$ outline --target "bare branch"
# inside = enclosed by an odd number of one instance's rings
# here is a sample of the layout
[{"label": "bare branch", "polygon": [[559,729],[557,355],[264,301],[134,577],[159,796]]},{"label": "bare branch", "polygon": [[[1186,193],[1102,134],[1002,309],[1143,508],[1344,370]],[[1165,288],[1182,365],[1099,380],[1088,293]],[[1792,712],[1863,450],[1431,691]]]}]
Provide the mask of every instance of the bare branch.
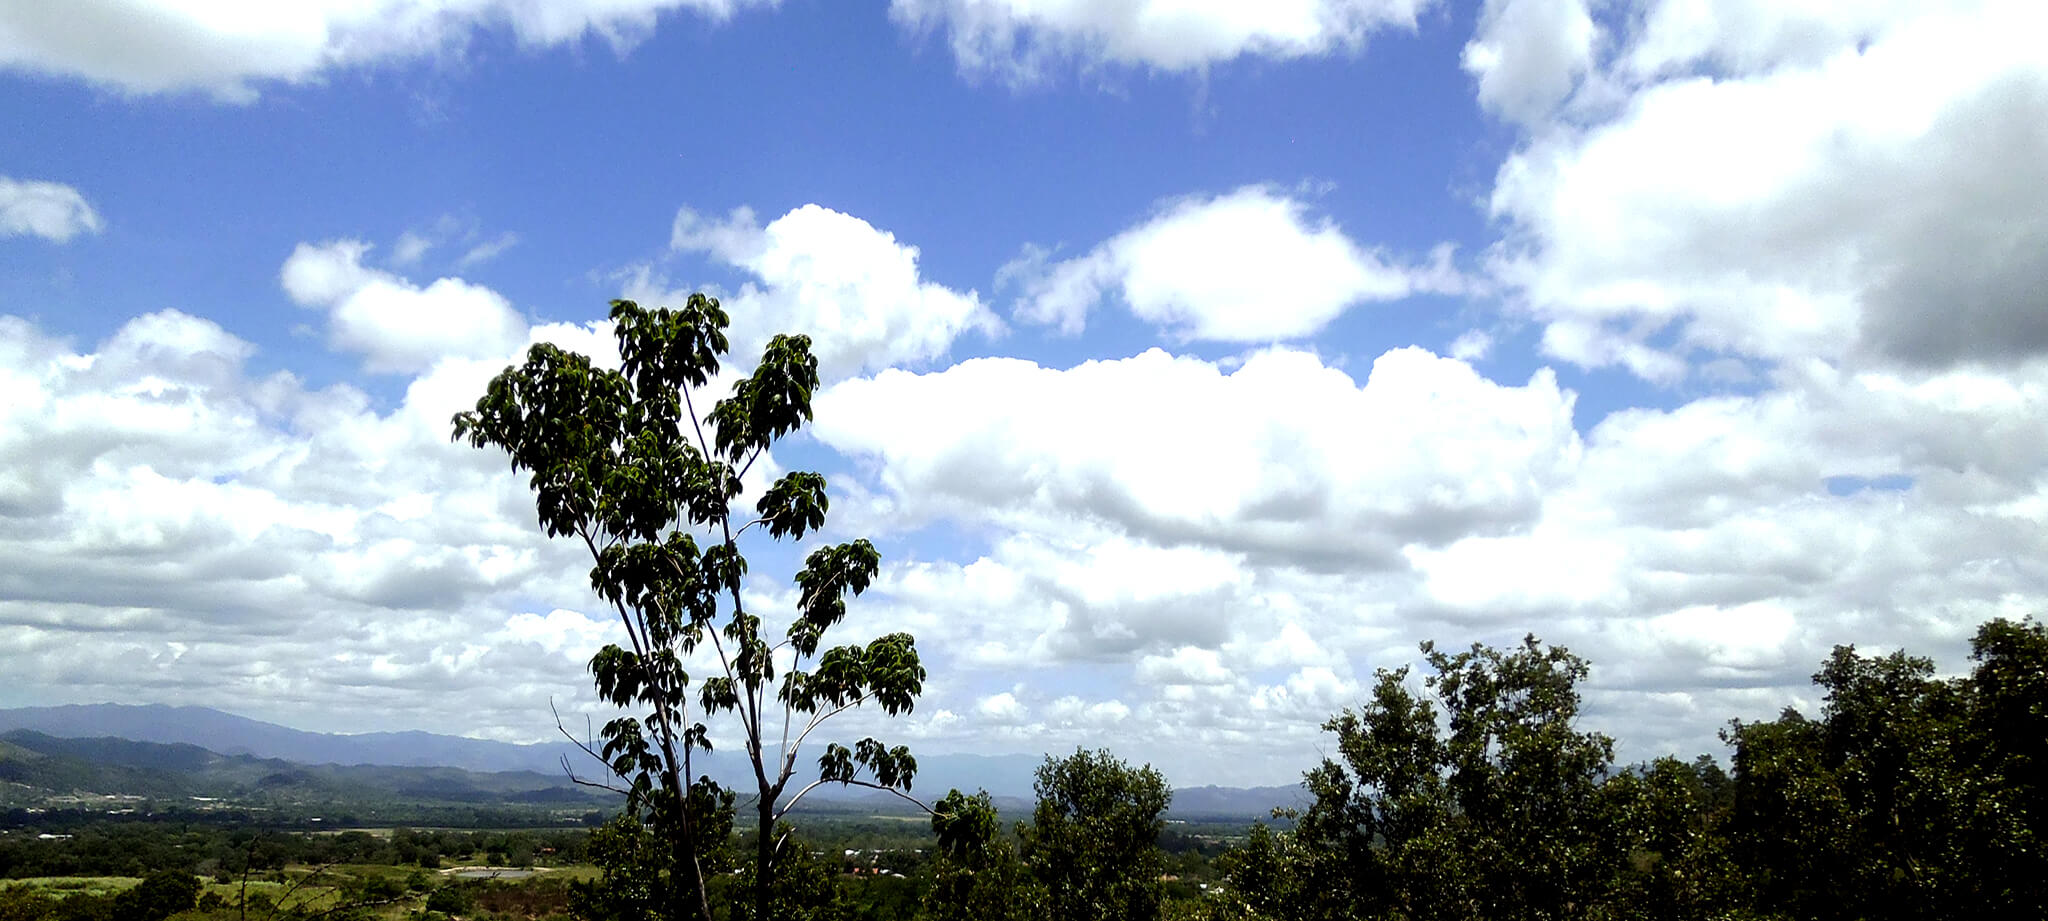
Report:
[{"label": "bare branch", "polygon": [[852,700],[832,710],[813,716],[794,744],[800,748],[809,734],[827,720],[841,713],[857,707],[867,699],[867,694],[863,693]]}]

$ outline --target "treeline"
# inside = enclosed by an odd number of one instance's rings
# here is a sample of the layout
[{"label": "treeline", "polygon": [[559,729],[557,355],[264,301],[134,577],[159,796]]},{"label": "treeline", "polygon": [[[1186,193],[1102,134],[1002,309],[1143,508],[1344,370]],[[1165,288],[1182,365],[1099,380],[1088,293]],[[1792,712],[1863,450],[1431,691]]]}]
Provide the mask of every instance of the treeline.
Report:
[{"label": "treeline", "polygon": [[1576,730],[1585,660],[1531,640],[1509,652],[1479,647],[1451,656],[1425,646],[1430,672],[1417,693],[1401,672],[1382,673],[1368,702],[1329,721],[1339,752],[1306,776],[1314,798],[1291,833],[1260,831],[1227,861],[1231,888],[1215,917],[1278,919],[1819,919],[1938,918],[2039,919],[2048,916],[2048,863],[2041,846],[2048,809],[2048,635],[2039,623],[1997,620],[1976,631],[1968,676],[1942,680],[1930,660],[1901,653],[1868,657],[1838,646],[1814,677],[1825,703],[1814,717],[1791,710],[1768,722],[1730,722],[1722,735],[1734,750],[1727,774],[1706,757],[1614,769],[1610,738]]}]

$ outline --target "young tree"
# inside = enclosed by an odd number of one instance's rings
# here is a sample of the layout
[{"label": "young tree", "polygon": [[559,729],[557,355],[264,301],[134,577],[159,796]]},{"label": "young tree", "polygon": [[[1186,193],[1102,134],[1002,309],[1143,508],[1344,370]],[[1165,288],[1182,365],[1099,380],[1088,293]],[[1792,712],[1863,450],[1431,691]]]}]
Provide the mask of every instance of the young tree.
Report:
[{"label": "young tree", "polygon": [[1046,891],[1048,918],[1113,918],[1140,921],[1159,918],[1163,893],[1160,880],[1162,863],[1156,842],[1163,825],[1161,817],[1172,797],[1164,777],[1149,766],[1135,770],[1106,751],[1079,751],[1058,761],[1049,757],[1038,770],[1034,787],[1038,799],[1031,825],[1020,827],[1023,859]]},{"label": "young tree", "polygon": [[[818,760],[819,777],[783,802],[800,750],[820,723],[869,702],[893,716],[911,711],[925,676],[911,635],[896,632],[862,644],[821,648],[824,633],[846,615],[846,595],[859,595],[876,575],[880,557],[866,539],[814,549],[795,576],[799,605],[777,640],[742,598],[748,568],[738,540],[757,527],[769,538],[798,540],[823,526],[828,506],[825,478],[813,472],[789,472],[755,502],[753,517],[733,520],[743,478],[777,441],[807,423],[819,378],[808,336],[775,335],[755,368],[700,416],[698,392],[710,383],[728,349],[727,316],[716,300],[696,293],[679,309],[645,309],[630,301],[612,301],[611,316],[622,366],[615,372],[548,343],[532,346],[523,367],[509,367],[492,381],[473,411],[454,416],[454,439],[506,450],[514,470],[529,471],[541,525],[549,536],[576,538],[592,557],[591,585],[624,624],[629,646],[606,646],[589,663],[602,699],[640,713],[607,723],[599,756],[625,783],[630,805],[667,845],[665,863],[689,902],[671,898],[663,915],[712,917],[702,860],[716,845],[717,814],[732,807],[732,793],[693,773],[692,753],[711,748],[706,719],[733,713],[754,775],[758,835],[752,891],[755,917],[766,917],[776,874],[777,820],[819,783],[858,784],[905,795],[917,765],[907,749],[864,738],[852,749],[831,743]],[[684,663],[708,643],[712,674],[694,683]]]}]

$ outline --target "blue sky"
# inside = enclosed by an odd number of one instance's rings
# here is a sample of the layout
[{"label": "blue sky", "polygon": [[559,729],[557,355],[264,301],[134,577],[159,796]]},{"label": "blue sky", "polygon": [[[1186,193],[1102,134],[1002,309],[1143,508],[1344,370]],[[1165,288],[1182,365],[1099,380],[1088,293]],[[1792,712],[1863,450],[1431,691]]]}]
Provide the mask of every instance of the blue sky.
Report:
[{"label": "blue sky", "polygon": [[[547,735],[547,700],[594,709],[581,664],[608,635],[571,548],[547,545],[503,466],[445,441],[445,419],[532,340],[602,351],[605,301],[720,294],[743,346],[781,329],[813,333],[828,370],[817,427],[775,459],[833,475],[836,538],[872,534],[891,562],[847,634],[912,628],[936,677],[913,720],[846,720],[933,751],[1035,752],[1109,743],[1187,783],[1285,783],[1317,757],[1317,724],[1426,640],[1508,642],[1529,631],[1593,658],[1588,724],[1619,737],[1625,757],[1715,751],[1721,722],[1814,703],[1805,676],[1838,641],[1959,657],[1976,622],[2039,609],[2048,261],[2048,67],[2021,41],[2043,18],[2029,3],[1802,5],[1743,0],[1303,0],[1270,4],[1016,0],[638,0],[534,6],[491,0],[413,0],[266,8],[105,0],[60,11],[0,7],[0,172],[0,551],[20,568],[0,581],[0,706],[97,701],[203,703],[318,730],[421,728],[525,741]],[[791,550],[766,550],[756,573],[786,573]]]}]

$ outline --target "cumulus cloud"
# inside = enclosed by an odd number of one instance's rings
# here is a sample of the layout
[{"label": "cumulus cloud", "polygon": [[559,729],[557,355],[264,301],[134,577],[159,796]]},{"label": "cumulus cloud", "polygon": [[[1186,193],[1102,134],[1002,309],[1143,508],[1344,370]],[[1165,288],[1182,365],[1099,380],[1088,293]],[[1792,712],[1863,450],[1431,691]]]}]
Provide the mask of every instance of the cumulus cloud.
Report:
[{"label": "cumulus cloud", "polygon": [[[1115,738],[1119,753],[1175,766],[1184,782],[1282,783],[1313,760],[1321,719],[1358,699],[1373,669],[1413,662],[1417,640],[1512,642],[1531,630],[1594,660],[1589,724],[1620,735],[1626,756],[1719,750],[1710,733],[1728,716],[1767,716],[1806,693],[1806,676],[1832,643],[1852,641],[1960,659],[1973,624],[2048,603],[2047,462],[2035,448],[2048,401],[2048,367],[1846,370],[1817,360],[1780,368],[1754,392],[1613,413],[1581,435],[1570,425],[1572,397],[1544,374],[1519,387],[1492,383],[1455,360],[1407,348],[1383,355],[1361,382],[1294,350],[1257,352],[1232,369],[1157,352],[1063,369],[985,359],[930,373],[891,371],[834,385],[819,398],[819,437],[858,469],[834,478],[836,500],[857,484],[880,531],[886,566],[849,621],[849,639],[900,628],[917,634],[934,678],[905,734],[935,748],[1053,750]],[[144,699],[375,714],[380,722],[532,738],[551,696],[577,707],[590,701],[579,663],[617,628],[577,607],[588,599],[580,554],[539,537],[523,482],[491,455],[447,443],[446,422],[510,356],[444,359],[412,377],[399,404],[380,412],[362,392],[249,372],[254,347],[208,321],[171,311],[138,318],[82,351],[18,319],[1,320],[0,470],[0,645],[22,668],[18,684],[88,699]],[[988,538],[985,551],[935,558],[907,548],[904,534],[931,520]],[[605,357],[602,326],[553,326],[528,333]],[[296,280],[306,291],[352,291],[350,260]],[[485,703],[456,716],[436,709],[452,693]],[[771,592],[757,609],[787,611],[788,598]],[[893,730],[856,715],[849,730]]]},{"label": "cumulus cloud", "polygon": [[[1810,692],[1805,679],[1833,644],[1853,642],[1881,649],[1908,648],[1959,668],[1969,631],[1985,619],[2037,611],[2048,597],[2048,573],[2033,563],[2048,540],[2037,518],[2048,460],[2013,445],[2043,406],[2047,369],[2037,363],[2017,373],[1873,371],[1851,374],[1812,362],[1755,395],[1706,398],[1666,410],[1639,409],[1613,414],[1589,433],[1582,462],[1567,483],[1547,496],[1538,522],[1527,531],[1408,550],[1420,579],[1412,611],[1458,623],[1466,635],[1533,629],[1594,659],[1597,706],[1637,751],[1713,749],[1703,722],[1737,715],[1764,716]],[[1829,486],[1842,479],[1892,485],[1842,494]]]},{"label": "cumulus cloud", "polygon": [[250,102],[264,83],[296,84],[318,81],[334,70],[459,50],[478,29],[508,28],[524,46],[553,46],[595,35],[624,50],[652,31],[662,13],[685,10],[719,21],[748,6],[771,5],[775,0],[580,0],[540,4],[493,0],[326,0],[278,4],[179,4],[137,0],[81,0],[62,4],[10,3],[0,7],[0,68],[74,78],[136,94],[200,90],[224,101]]},{"label": "cumulus cloud", "polygon": [[[677,214],[670,244],[678,252],[698,253],[748,273],[752,279],[723,299],[733,322],[734,354],[756,356],[770,335],[793,330],[811,335],[822,373],[829,379],[900,364],[922,364],[945,356],[956,338],[971,332],[994,338],[1004,327],[972,290],[963,293],[920,277],[918,249],[859,218],[813,204],[797,208],[763,226],[749,209],[740,208],[723,219],[707,218],[685,208]],[[655,302],[674,299],[643,280],[630,287],[628,294]]]},{"label": "cumulus cloud", "polygon": [[0,176],[0,237],[30,235],[61,243],[83,233],[98,233],[102,227],[102,219],[77,189],[60,183],[45,181],[21,180]]},{"label": "cumulus cloud", "polygon": [[452,277],[441,278],[424,287],[362,263],[371,246],[356,240],[337,240],[316,244],[300,243],[282,266],[279,279],[288,295],[302,306],[324,309],[328,312],[330,339],[335,346],[363,355],[366,371],[396,373],[423,371],[444,358],[485,358],[511,355],[528,338],[528,324],[504,297],[487,288]]},{"label": "cumulus cloud", "polygon": [[2007,363],[2048,350],[2048,323],[2040,293],[2048,276],[2048,127],[2048,66],[2027,37],[2048,26],[2048,10],[2034,3],[1715,4],[1664,0],[1651,3],[1594,81],[1608,102],[1537,125],[1498,173],[1490,209],[1510,230],[1494,253],[1494,272],[1545,327],[1544,348],[1561,358],[1591,366],[1617,364],[1659,381],[1686,375],[1696,356],[1733,355],[1765,360],[1893,361],[1939,368],[1961,362]]},{"label": "cumulus cloud", "polygon": [[[399,405],[380,413],[353,387],[310,389],[287,373],[256,375],[247,367],[256,349],[210,321],[170,310],[134,318],[97,346],[81,350],[15,317],[0,321],[0,467],[0,551],[11,561],[0,579],[0,631],[16,687],[60,699],[195,703],[239,709],[256,700],[328,729],[390,728],[348,722],[349,714],[405,725],[533,739],[547,732],[547,699],[584,700],[578,663],[611,628],[572,611],[523,607],[533,597],[585,602],[584,563],[539,536],[522,481],[504,474],[502,460],[447,442],[447,419],[512,353],[487,361],[442,363],[414,382]],[[458,719],[433,703],[450,692],[472,701]],[[547,338],[571,338],[578,328],[541,329]]]},{"label": "cumulus cloud", "polygon": [[[949,672],[1030,677],[1011,695],[1024,710],[1000,737],[1010,744],[1060,746],[1099,737],[1080,716],[1092,702],[1119,702],[1118,745],[1140,755],[1180,752],[1191,738],[1222,752],[1313,751],[1319,720],[1356,700],[1371,669],[1414,663],[1417,641],[1513,643],[1528,631],[1592,658],[1591,723],[1622,737],[1625,758],[1719,750],[1711,731],[1729,717],[1768,717],[1787,704],[1811,706],[1807,675],[1836,642],[1911,649],[1960,663],[1975,623],[2037,610],[2048,600],[2048,572],[2032,562],[2047,548],[2048,463],[2033,446],[2048,405],[2048,367],[1852,370],[1814,359],[1778,368],[1751,393],[1615,412],[1580,436],[1569,425],[1571,398],[1544,375],[1520,388],[1491,383],[1453,360],[1401,349],[1382,357],[1362,384],[1292,351],[1259,352],[1234,371],[1158,353],[1058,370],[1012,360],[981,359],[929,374],[890,372],[833,386],[819,399],[819,438],[856,461],[874,521],[903,530],[934,519],[995,538],[978,559],[891,562],[863,614],[880,628],[913,630]],[[1204,776],[1251,780],[1217,756]]]},{"label": "cumulus cloud", "polygon": [[1482,106],[1513,121],[1531,123],[1551,113],[1574,89],[1580,77],[1590,68],[1599,34],[1585,0],[1487,0],[1482,12],[1477,36],[1464,47],[1462,66],[1477,79],[1478,96]]},{"label": "cumulus cloud", "polygon": [[1433,5],[1429,0],[1285,0],[1257,4],[1176,0],[1116,0],[1094,3],[1074,3],[1057,0],[891,0],[890,18],[918,32],[943,31],[961,69],[971,74],[992,73],[1019,84],[1045,79],[1053,67],[1073,64],[1083,68],[1129,66],[1168,72],[1186,72],[1243,57],[1289,59],[1359,51],[1373,32],[1388,28],[1414,28],[1418,14]]},{"label": "cumulus cloud", "polygon": [[1410,348],[1381,355],[1363,384],[1305,352],[1277,349],[1254,354],[1228,374],[1215,363],[1158,352],[1058,370],[1015,359],[976,359],[933,374],[890,371],[830,387],[818,397],[817,438],[844,453],[877,462],[881,487],[904,516],[954,514],[1012,523],[1079,517],[1161,545],[1195,545],[1322,566],[1384,566],[1405,543],[1513,527],[1529,520],[1540,495],[1578,450],[1571,420],[1572,399],[1545,370],[1520,387],[1496,385],[1461,362]]},{"label": "cumulus cloud", "polygon": [[1072,260],[1053,261],[1045,249],[1034,247],[1002,270],[999,281],[1019,289],[1016,317],[1074,334],[1085,328],[1087,314],[1114,294],[1137,316],[1182,339],[1267,343],[1313,335],[1353,304],[1401,298],[1420,291],[1448,291],[1461,287],[1447,247],[1439,248],[1428,265],[1404,266],[1355,243],[1330,219],[1312,217],[1307,205],[1266,186],[1249,186],[1219,197],[1182,200]]}]

